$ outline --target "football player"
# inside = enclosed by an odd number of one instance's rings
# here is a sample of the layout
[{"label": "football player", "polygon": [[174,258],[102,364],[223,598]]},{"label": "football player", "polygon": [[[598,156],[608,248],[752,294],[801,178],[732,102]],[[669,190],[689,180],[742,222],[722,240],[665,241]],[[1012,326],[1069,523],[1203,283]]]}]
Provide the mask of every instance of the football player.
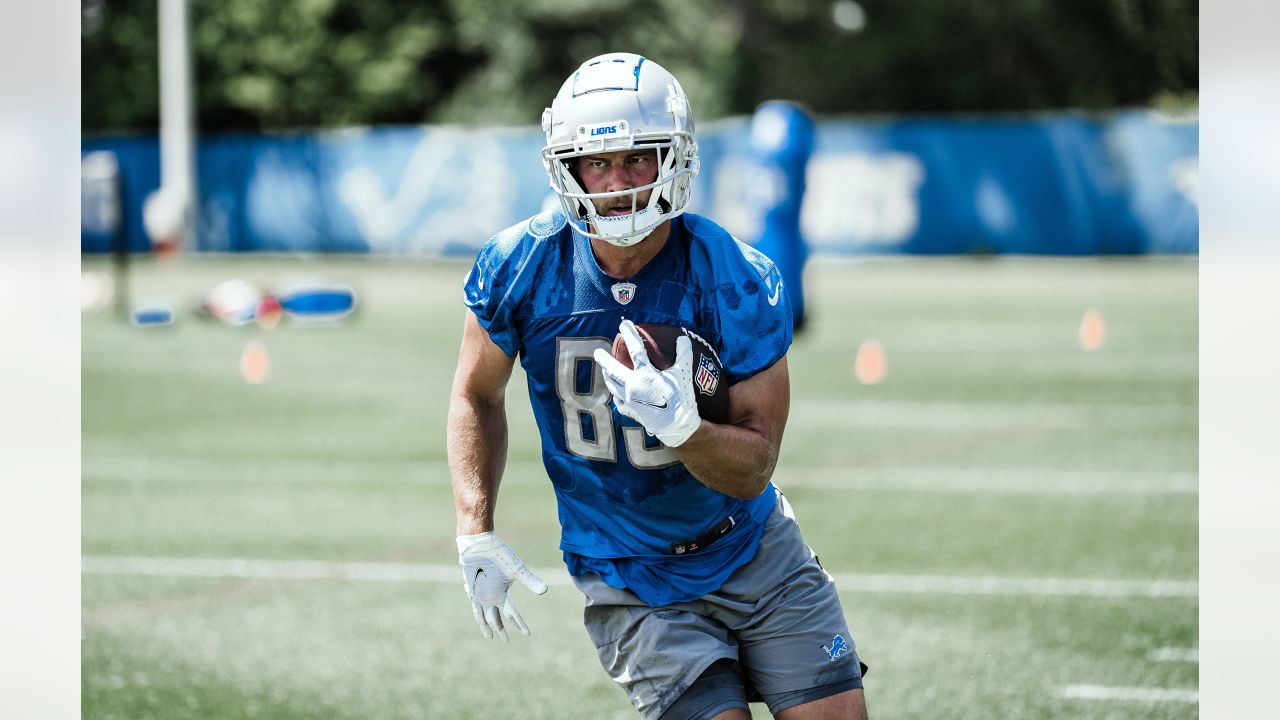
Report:
[{"label": "football player", "polygon": [[[787,351],[792,339],[792,310],[775,264],[706,218],[685,212],[699,164],[692,109],[679,81],[654,61],[620,52],[589,59],[568,78],[541,119],[547,142],[541,157],[561,206],[500,232],[483,247],[465,281],[466,323],[448,414],[448,448],[457,515],[457,543],[467,592],[483,636],[507,639],[507,626],[529,634],[508,590],[514,581],[541,595],[547,587],[494,532],[494,513],[507,443],[504,393],[517,356],[526,373],[547,471],[557,497],[564,562],[586,601],[584,621],[602,664],[644,718],[749,718],[748,699],[762,700],[778,718],[864,718],[861,664],[832,580],[803,541],[790,506],[771,481],[789,409]],[[730,391],[730,421],[718,424],[698,417],[688,337],[677,340],[676,364],[662,372],[649,363],[634,326],[642,322],[691,328],[717,350]],[[610,354],[612,339],[621,332],[636,367],[628,369]]]}]

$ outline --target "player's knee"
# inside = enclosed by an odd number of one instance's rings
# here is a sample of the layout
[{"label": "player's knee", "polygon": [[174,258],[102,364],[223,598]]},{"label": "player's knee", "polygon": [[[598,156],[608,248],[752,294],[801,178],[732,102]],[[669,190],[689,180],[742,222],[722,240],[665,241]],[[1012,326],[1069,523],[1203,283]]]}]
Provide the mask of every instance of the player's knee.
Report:
[{"label": "player's knee", "polygon": [[744,678],[736,662],[722,658],[710,665],[679,698],[663,714],[659,720],[710,720],[725,711],[740,709],[744,711],[743,717],[749,717]]}]

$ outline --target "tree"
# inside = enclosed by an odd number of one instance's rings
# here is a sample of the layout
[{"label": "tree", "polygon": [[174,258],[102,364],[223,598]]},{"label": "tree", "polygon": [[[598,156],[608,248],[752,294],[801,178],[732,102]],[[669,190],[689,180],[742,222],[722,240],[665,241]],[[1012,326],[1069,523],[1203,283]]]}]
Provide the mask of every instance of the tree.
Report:
[{"label": "tree", "polygon": [[[932,0],[926,3],[859,0],[867,24],[859,33],[842,30],[832,19],[839,5],[848,10],[853,0],[655,0],[642,4],[603,4],[581,0],[442,0],[406,3],[383,0],[191,0],[199,126],[204,130],[266,130],[334,126],[447,122],[483,125],[534,125],[566,75],[583,59],[612,50],[638,52],[659,61],[681,79],[701,119],[748,113],[765,99],[792,98],[821,113],[1011,111],[1146,104],[1159,93],[1190,93],[1198,87],[1198,23],[1196,3],[1185,0]],[[83,0],[82,121],[85,132],[154,129],[158,121],[156,0]]]}]

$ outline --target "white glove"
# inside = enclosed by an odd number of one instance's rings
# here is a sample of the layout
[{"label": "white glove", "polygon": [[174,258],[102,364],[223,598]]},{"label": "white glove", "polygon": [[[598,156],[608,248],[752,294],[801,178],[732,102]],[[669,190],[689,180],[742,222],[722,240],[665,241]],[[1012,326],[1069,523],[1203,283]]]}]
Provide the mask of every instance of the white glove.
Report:
[{"label": "white glove", "polygon": [[495,631],[504,642],[509,640],[503,622],[503,618],[514,625],[523,635],[528,636],[529,631],[508,593],[513,581],[518,581],[536,594],[541,595],[549,589],[546,582],[530,571],[510,547],[498,538],[493,531],[478,534],[458,536],[456,540],[464,576],[464,588],[472,602],[473,614],[485,638],[491,640]]},{"label": "white glove", "polygon": [[639,422],[645,429],[669,447],[680,447],[701,425],[692,377],[693,354],[690,338],[683,336],[676,338],[676,362],[665,371],[658,371],[650,361],[642,340],[631,320],[623,320],[619,328],[635,368],[629,370],[604,349],[596,349],[594,359],[602,368],[605,382],[620,413]]}]

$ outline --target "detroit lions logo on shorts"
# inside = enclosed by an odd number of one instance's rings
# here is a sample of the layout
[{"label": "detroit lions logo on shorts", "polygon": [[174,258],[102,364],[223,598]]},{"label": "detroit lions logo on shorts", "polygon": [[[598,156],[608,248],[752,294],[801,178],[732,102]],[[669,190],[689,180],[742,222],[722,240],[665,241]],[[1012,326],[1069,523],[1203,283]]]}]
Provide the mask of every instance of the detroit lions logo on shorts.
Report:
[{"label": "detroit lions logo on shorts", "polygon": [[849,651],[849,648],[841,635],[835,635],[831,647],[822,646],[824,651],[828,654],[830,661],[834,661],[841,656]]}]

